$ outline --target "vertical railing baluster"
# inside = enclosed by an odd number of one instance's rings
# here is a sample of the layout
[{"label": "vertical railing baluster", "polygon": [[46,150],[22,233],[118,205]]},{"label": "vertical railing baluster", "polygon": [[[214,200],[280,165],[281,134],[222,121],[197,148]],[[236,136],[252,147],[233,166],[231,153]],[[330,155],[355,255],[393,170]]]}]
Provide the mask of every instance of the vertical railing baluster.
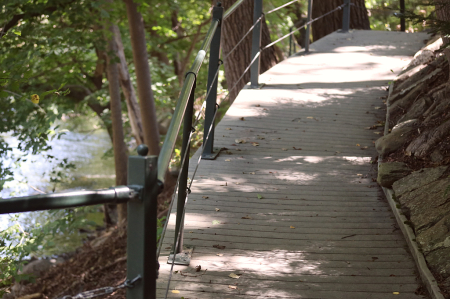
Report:
[{"label": "vertical railing baluster", "polygon": [[[183,215],[185,204],[185,200],[187,195],[188,173],[189,165],[190,143],[189,141],[191,136],[192,129],[193,109],[195,97],[196,81],[194,83],[185,112],[183,128],[183,139],[182,144],[181,159],[185,159],[184,163],[182,163],[182,168],[180,174],[179,185],[178,189],[177,210],[176,216],[175,235],[174,244],[172,248],[172,255],[175,251],[175,254],[181,253],[183,249],[184,226]],[[178,247],[177,244],[177,236],[178,238]]]},{"label": "vertical railing baluster", "polygon": [[[311,28],[311,24],[308,24],[306,28],[305,39],[305,53],[309,53],[310,40]],[[312,10],[313,0],[308,0],[307,19],[307,23],[309,23],[311,21],[312,17]]]},{"label": "vertical railing baluster", "polygon": [[[293,35],[291,34],[289,37],[289,56],[293,55],[292,54],[292,49]],[[292,34],[293,27],[290,27],[289,30],[290,34],[291,32]]]},{"label": "vertical railing baluster", "polygon": [[294,53],[297,53],[296,48],[296,41],[294,37],[293,46]]},{"label": "vertical railing baluster", "polygon": [[401,27],[400,31],[405,32],[406,30],[405,12],[405,0],[400,0],[400,23]]},{"label": "vertical railing baluster", "polygon": [[157,180],[157,156],[146,156],[148,152],[148,147],[141,145],[138,149],[139,156],[130,156],[128,164],[128,185],[140,185],[144,187],[140,196],[139,200],[131,200],[128,202],[127,249],[127,279],[132,280],[140,275],[141,279],[133,288],[127,288],[127,299],[156,299],[156,282],[159,265],[156,259],[157,235],[157,198],[162,186]]},{"label": "vertical railing baluster", "polygon": [[[223,12],[223,8],[220,2],[213,9],[212,17],[220,22],[218,27],[211,42],[208,75],[207,89],[211,88],[208,96],[206,100],[205,117],[203,144],[204,148],[202,156],[202,159],[210,160],[215,159],[220,150],[213,147],[214,141],[214,126],[213,121],[215,112],[217,108],[217,98],[218,76],[216,76],[217,71],[220,66],[219,61],[220,56],[221,26]],[[208,140],[206,140],[211,124],[213,127],[209,135]]]},{"label": "vertical railing baluster", "polygon": [[341,33],[346,33],[349,31],[350,27],[350,0],[344,0],[345,7],[344,5],[343,10],[343,21]]},{"label": "vertical railing baluster", "polygon": [[[251,66],[250,73],[251,71],[251,87],[255,88],[259,88],[259,83],[260,63],[261,57],[260,53],[261,49],[261,45],[262,23],[265,20],[262,20],[256,24],[253,30],[252,35],[252,44],[251,61],[255,60]],[[262,0],[254,0],[254,5],[253,24],[261,17],[263,5]],[[260,56],[255,59],[258,54]]]}]

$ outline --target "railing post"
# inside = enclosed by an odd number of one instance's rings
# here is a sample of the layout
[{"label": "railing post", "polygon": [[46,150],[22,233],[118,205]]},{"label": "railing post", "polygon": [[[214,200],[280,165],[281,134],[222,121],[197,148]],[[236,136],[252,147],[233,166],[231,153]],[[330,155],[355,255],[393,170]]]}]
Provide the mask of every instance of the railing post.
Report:
[{"label": "railing post", "polygon": [[349,31],[350,27],[350,0],[344,0],[343,15],[342,33],[346,33]]},{"label": "railing post", "polygon": [[[221,25],[223,13],[223,8],[220,2],[213,9],[212,15],[213,19],[219,20],[219,26],[218,26],[211,42],[208,75],[207,89],[210,90],[206,101],[205,116],[204,135],[203,144],[204,148],[202,156],[202,159],[212,160],[216,158],[220,150],[213,147],[214,141],[214,117],[217,107],[216,103],[217,97],[218,75],[216,77],[216,74],[220,66],[219,62],[220,52],[221,29]],[[206,140],[211,124],[212,126],[211,132],[209,134],[208,140]]]},{"label": "railing post", "polygon": [[[292,46],[293,38],[292,34],[289,37],[289,56],[293,55],[292,54]],[[292,30],[294,28],[290,27],[289,30],[290,33],[292,33]]]},{"label": "railing post", "polygon": [[[310,37],[311,24],[308,24],[306,29],[305,38],[305,53],[309,53]],[[308,23],[311,21],[312,17],[312,10],[313,0],[308,0],[307,20],[307,24]]]},{"label": "railing post", "polygon": [[[183,136],[181,156],[182,162],[185,156],[185,160],[180,173],[178,192],[177,207],[175,233],[174,244],[172,248],[172,254],[180,254],[183,250],[184,227],[183,214],[185,205],[185,201],[188,191],[187,187],[188,179],[189,159],[190,149],[190,144],[189,142],[192,130],[193,109],[195,96],[196,80],[194,83],[185,112],[183,128]],[[183,264],[189,264],[189,261],[184,261]],[[175,257],[175,263],[178,264],[177,257]],[[177,243],[177,236],[180,235]]]},{"label": "railing post", "polygon": [[159,266],[156,259],[157,235],[157,198],[162,186],[157,180],[157,156],[146,156],[149,150],[145,145],[141,145],[138,149],[139,156],[130,156],[128,163],[128,185],[140,185],[144,187],[140,196],[139,200],[129,201],[128,204],[127,267],[127,279],[132,280],[138,276],[142,278],[133,288],[127,288],[127,299],[156,299],[156,282]]},{"label": "railing post", "polygon": [[399,29],[403,32],[405,32],[406,28],[405,13],[405,0],[400,0],[400,21],[401,29]]},{"label": "railing post", "polygon": [[[251,61],[255,60],[251,66],[250,73],[251,71],[251,87],[256,88],[260,87],[259,86],[260,60],[261,57],[260,53],[261,47],[261,43],[262,25],[263,20],[256,24],[253,30],[252,35],[252,46]],[[262,16],[262,11],[263,5],[262,0],[254,0],[254,5],[253,24]],[[255,58],[258,54],[259,56],[256,60]]]},{"label": "railing post", "polygon": [[293,47],[294,53],[298,52],[296,50],[296,42],[294,37],[293,43]]}]

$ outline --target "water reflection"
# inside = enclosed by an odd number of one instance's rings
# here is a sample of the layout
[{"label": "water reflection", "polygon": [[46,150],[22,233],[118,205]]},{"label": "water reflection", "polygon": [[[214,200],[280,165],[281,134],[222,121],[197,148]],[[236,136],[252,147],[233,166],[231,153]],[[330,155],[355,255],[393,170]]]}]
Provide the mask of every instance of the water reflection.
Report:
[{"label": "water reflection", "polygon": [[[0,193],[1,197],[5,198],[37,194],[41,191],[45,192],[86,189],[98,189],[113,186],[115,182],[114,165],[114,157],[105,157],[105,153],[111,148],[111,141],[106,130],[98,128],[94,129],[95,125],[94,121],[76,119],[71,119],[61,124],[68,131],[59,139],[53,139],[50,143],[52,149],[46,153],[59,159],[54,161],[48,161],[44,155],[26,155],[26,160],[14,168],[14,181],[8,182]],[[77,167],[66,171],[66,177],[62,183],[50,183],[50,174],[60,161],[66,158]],[[37,221],[51,217],[47,212],[38,212],[22,213],[18,219],[24,226],[31,226]],[[71,244],[70,246],[75,248],[81,244],[82,235],[66,236],[61,238],[61,242],[66,242]],[[21,154],[17,149],[18,140],[11,136],[4,136],[6,140],[14,150],[13,155],[17,156]],[[0,230],[4,229],[10,225],[11,215],[0,215]],[[98,212],[90,215],[91,220],[101,224],[102,213]],[[5,165],[13,165],[13,160],[3,161]]]}]

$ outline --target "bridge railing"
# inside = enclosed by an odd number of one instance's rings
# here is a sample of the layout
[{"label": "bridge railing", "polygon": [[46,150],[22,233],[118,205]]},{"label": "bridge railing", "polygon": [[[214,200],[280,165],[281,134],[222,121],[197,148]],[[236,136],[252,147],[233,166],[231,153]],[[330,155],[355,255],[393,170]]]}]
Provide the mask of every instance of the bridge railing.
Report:
[{"label": "bridge railing", "polygon": [[[201,159],[214,159],[220,151],[213,147],[214,135],[214,123],[218,112],[217,96],[218,76],[220,67],[223,63],[220,58],[221,42],[221,30],[223,22],[247,0],[237,0],[225,13],[220,3],[213,7],[211,25],[191,68],[186,74],[179,98],[159,156],[148,156],[148,146],[140,145],[137,149],[139,156],[130,156],[128,160],[128,186],[118,186],[104,190],[64,192],[6,199],[0,201],[0,214],[53,209],[59,209],[107,203],[127,203],[128,208],[127,243],[127,279],[119,286],[102,288],[82,293],[75,296],[65,296],[64,299],[77,298],[92,298],[110,293],[120,288],[127,288],[127,299],[156,299],[156,282],[159,266],[158,259],[168,222],[167,220],[158,247],[157,240],[157,197],[164,185],[165,178],[178,135],[183,122],[183,138],[181,156],[181,168],[177,183],[177,210],[174,243],[169,261],[173,267],[174,263],[188,264],[189,260],[182,257],[185,207],[197,169]],[[199,112],[193,123],[194,107],[193,109],[197,75],[209,49],[209,62],[207,90],[205,104],[205,118],[203,144],[200,157],[188,185],[188,174],[191,138],[201,115]],[[262,21],[264,16],[262,0],[254,0],[253,25],[223,60],[236,50],[238,45],[253,31],[251,61],[237,81],[228,91],[233,91],[247,72],[251,70],[251,87],[258,87],[260,63],[260,54],[276,43],[290,36],[301,28],[298,28],[274,42],[261,48]],[[344,0],[344,4],[323,16],[343,8],[344,12],[343,33],[349,30],[350,0]],[[309,21],[303,26],[308,26],[321,17],[310,20],[312,0],[309,0]],[[292,1],[282,6],[283,7],[295,2]],[[168,284],[166,291],[166,297],[169,288]],[[176,201],[172,199],[171,205]],[[169,280],[172,274],[171,270]]]}]

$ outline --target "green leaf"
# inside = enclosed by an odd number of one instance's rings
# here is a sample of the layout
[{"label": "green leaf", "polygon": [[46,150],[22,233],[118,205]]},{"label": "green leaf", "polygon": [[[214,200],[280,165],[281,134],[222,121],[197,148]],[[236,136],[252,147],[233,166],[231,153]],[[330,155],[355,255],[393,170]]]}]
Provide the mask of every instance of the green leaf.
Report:
[{"label": "green leaf", "polygon": [[48,91],[47,91],[41,94],[40,97],[42,98],[47,95],[50,94],[51,94],[57,91],[56,89]]},{"label": "green leaf", "polygon": [[58,92],[60,90],[65,86],[67,82],[63,82],[65,83],[62,83],[58,89]]},{"label": "green leaf", "polygon": [[261,196],[263,195],[257,194],[257,198],[259,199],[263,199],[265,197]]},{"label": "green leaf", "polygon": [[212,223],[213,225],[217,225],[222,223],[221,222],[217,220],[213,220]]},{"label": "green leaf", "polygon": [[100,12],[102,18],[109,19],[110,17],[109,13],[105,10],[103,9],[101,9]]},{"label": "green leaf", "polygon": [[13,33],[19,36],[21,36],[21,32],[16,30],[14,30]]}]

